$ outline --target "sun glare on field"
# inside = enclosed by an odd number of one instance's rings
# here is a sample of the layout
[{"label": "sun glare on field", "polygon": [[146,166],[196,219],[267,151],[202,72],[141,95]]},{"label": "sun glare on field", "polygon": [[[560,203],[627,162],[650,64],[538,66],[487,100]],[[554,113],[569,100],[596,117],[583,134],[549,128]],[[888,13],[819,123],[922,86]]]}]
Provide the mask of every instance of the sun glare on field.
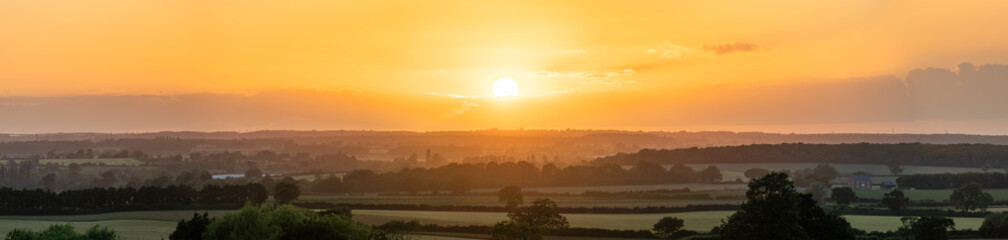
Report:
[{"label": "sun glare on field", "polygon": [[518,96],[519,88],[516,82],[509,78],[501,78],[496,80],[492,88],[493,93],[495,97],[501,97]]}]

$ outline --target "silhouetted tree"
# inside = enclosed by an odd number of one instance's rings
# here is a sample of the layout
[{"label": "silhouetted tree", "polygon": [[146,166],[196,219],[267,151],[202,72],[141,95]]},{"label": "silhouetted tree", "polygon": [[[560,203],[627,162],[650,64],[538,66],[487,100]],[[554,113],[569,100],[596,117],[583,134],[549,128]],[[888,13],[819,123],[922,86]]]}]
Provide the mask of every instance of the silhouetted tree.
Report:
[{"label": "silhouetted tree", "polygon": [[883,199],[881,200],[882,204],[894,212],[898,212],[906,207],[909,203],[909,198],[905,197],[903,192],[899,190],[894,190],[890,192],[883,195]]},{"label": "silhouetted tree", "polygon": [[835,214],[826,212],[816,204],[810,195],[797,192],[793,183],[785,173],[772,172],[765,176],[749,182],[749,189],[746,193],[747,201],[741,204],[736,212],[727,218],[718,229],[722,239],[742,240],[749,239],[854,239],[849,223],[841,217]]},{"label": "silhouetted tree", "polygon": [[301,194],[300,190],[297,185],[292,183],[286,182],[281,182],[276,185],[274,191],[274,198],[277,202],[281,204],[285,204],[297,199]]},{"label": "silhouetted tree", "polygon": [[994,200],[991,194],[983,192],[980,183],[973,183],[965,184],[955,189],[950,196],[950,201],[954,204],[956,209],[965,212],[970,212],[976,210],[986,210],[987,206],[991,204]]},{"label": "silhouetted tree", "polygon": [[909,239],[920,240],[943,240],[948,239],[948,229],[955,227],[952,219],[945,217],[932,216],[916,217],[907,216],[901,218],[903,226],[899,228],[897,232]]},{"label": "silhouetted tree", "polygon": [[256,168],[250,168],[244,173],[245,178],[258,178],[263,177],[263,173],[260,169]]},{"label": "silhouetted tree", "polygon": [[840,187],[832,189],[831,198],[833,198],[838,204],[843,205],[847,205],[851,202],[857,199],[856,193],[849,187]]},{"label": "silhouetted tree", "polygon": [[992,213],[986,216],[982,224],[979,229],[981,236],[987,238],[1008,238],[1008,213],[1002,212]]},{"label": "silhouetted tree", "polygon": [[211,221],[207,213],[202,214],[194,213],[193,217],[188,221],[184,219],[177,224],[176,228],[169,236],[169,240],[204,240],[203,234],[205,233],[207,226]]},{"label": "silhouetted tree", "polygon": [[518,222],[527,223],[533,226],[540,226],[550,230],[568,228],[569,224],[566,218],[560,215],[557,204],[548,198],[537,198],[531,206],[518,208],[508,213],[508,217],[512,220]]},{"label": "silhouetted tree", "polygon": [[886,162],[886,165],[892,174],[897,175],[898,175],[903,172],[903,168],[901,166],[900,162],[897,160],[890,160]]},{"label": "silhouetted tree", "polygon": [[521,188],[514,186],[507,186],[498,191],[498,196],[499,202],[504,202],[507,209],[514,209],[519,205],[523,203],[523,194]]},{"label": "silhouetted tree", "polygon": [[697,178],[699,182],[705,182],[709,183],[716,182],[720,182],[722,179],[722,175],[720,169],[715,166],[711,165],[696,174]]},{"label": "silhouetted tree", "polygon": [[674,217],[663,217],[653,226],[652,231],[657,238],[662,239],[676,239],[684,226],[684,220]]},{"label": "silhouetted tree", "polygon": [[761,168],[750,168],[744,172],[744,176],[747,178],[752,179],[758,178],[770,173],[770,170],[765,169]]}]

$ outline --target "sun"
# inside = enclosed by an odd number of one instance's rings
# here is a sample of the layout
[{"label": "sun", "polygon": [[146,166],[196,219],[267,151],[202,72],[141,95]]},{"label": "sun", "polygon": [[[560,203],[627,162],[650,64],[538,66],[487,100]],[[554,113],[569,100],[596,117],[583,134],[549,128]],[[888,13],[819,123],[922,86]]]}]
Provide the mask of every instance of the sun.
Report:
[{"label": "sun", "polygon": [[497,79],[493,85],[492,90],[495,97],[504,97],[517,96],[519,91],[518,83],[509,78],[501,78]]}]

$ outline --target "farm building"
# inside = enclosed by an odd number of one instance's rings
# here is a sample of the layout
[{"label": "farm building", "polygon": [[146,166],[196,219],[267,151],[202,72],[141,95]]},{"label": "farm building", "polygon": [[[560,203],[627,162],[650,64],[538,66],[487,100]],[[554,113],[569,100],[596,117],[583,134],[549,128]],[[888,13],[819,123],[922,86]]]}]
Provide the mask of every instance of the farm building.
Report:
[{"label": "farm building", "polygon": [[884,190],[889,190],[896,189],[896,183],[892,181],[883,181],[881,185],[881,189]]},{"label": "farm building", "polygon": [[849,179],[849,187],[853,189],[871,189],[872,185],[871,179],[869,176],[865,175],[851,175]]}]

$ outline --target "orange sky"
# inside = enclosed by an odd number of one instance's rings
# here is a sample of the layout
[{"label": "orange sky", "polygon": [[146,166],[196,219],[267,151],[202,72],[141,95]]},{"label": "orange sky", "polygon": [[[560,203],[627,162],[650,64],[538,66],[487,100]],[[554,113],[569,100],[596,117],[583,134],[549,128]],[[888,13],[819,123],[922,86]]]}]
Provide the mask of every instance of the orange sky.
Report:
[{"label": "orange sky", "polygon": [[[999,132],[999,128],[967,128],[955,121],[1002,121],[1008,114],[988,114],[983,108],[996,108],[991,99],[964,99],[989,93],[955,93],[953,97],[974,111],[958,112],[920,100],[943,98],[933,93],[911,93],[908,74],[917,68],[943,68],[957,75],[959,62],[995,66],[979,70],[982,79],[1008,80],[997,67],[1008,63],[1007,1],[842,1],[827,5],[812,1],[743,2],[737,1],[576,1],[562,2],[522,1],[404,1],[398,2],[354,1],[0,1],[0,114],[21,116],[0,121],[0,132],[214,130],[375,128],[382,129],[561,128],[565,127],[679,129],[726,127],[741,130],[799,129],[803,131],[872,131],[911,122],[933,127],[905,131]],[[119,95],[177,98],[194,94],[212,94],[235,100],[235,106],[270,98],[278,106],[263,111],[295,111],[299,121],[279,119],[243,122],[241,113],[202,116],[228,124],[104,124],[95,118],[93,124],[66,122],[39,123],[41,119],[65,118],[51,109],[64,109],[89,96],[109,98],[90,105],[92,112],[110,111],[136,104]],[[494,80],[503,77],[514,79],[522,89],[518,99],[490,98]],[[275,99],[268,96],[305,91],[326,96],[306,105],[296,94]],[[317,113],[329,111],[361,116],[354,121]],[[180,103],[173,111],[214,112]],[[950,80],[964,92],[971,89],[964,78]],[[841,95],[830,96],[834,87],[844,89]],[[825,108],[840,109],[831,113],[815,112]],[[921,84],[932,79],[920,74]],[[165,107],[152,103],[137,107]]]}]

